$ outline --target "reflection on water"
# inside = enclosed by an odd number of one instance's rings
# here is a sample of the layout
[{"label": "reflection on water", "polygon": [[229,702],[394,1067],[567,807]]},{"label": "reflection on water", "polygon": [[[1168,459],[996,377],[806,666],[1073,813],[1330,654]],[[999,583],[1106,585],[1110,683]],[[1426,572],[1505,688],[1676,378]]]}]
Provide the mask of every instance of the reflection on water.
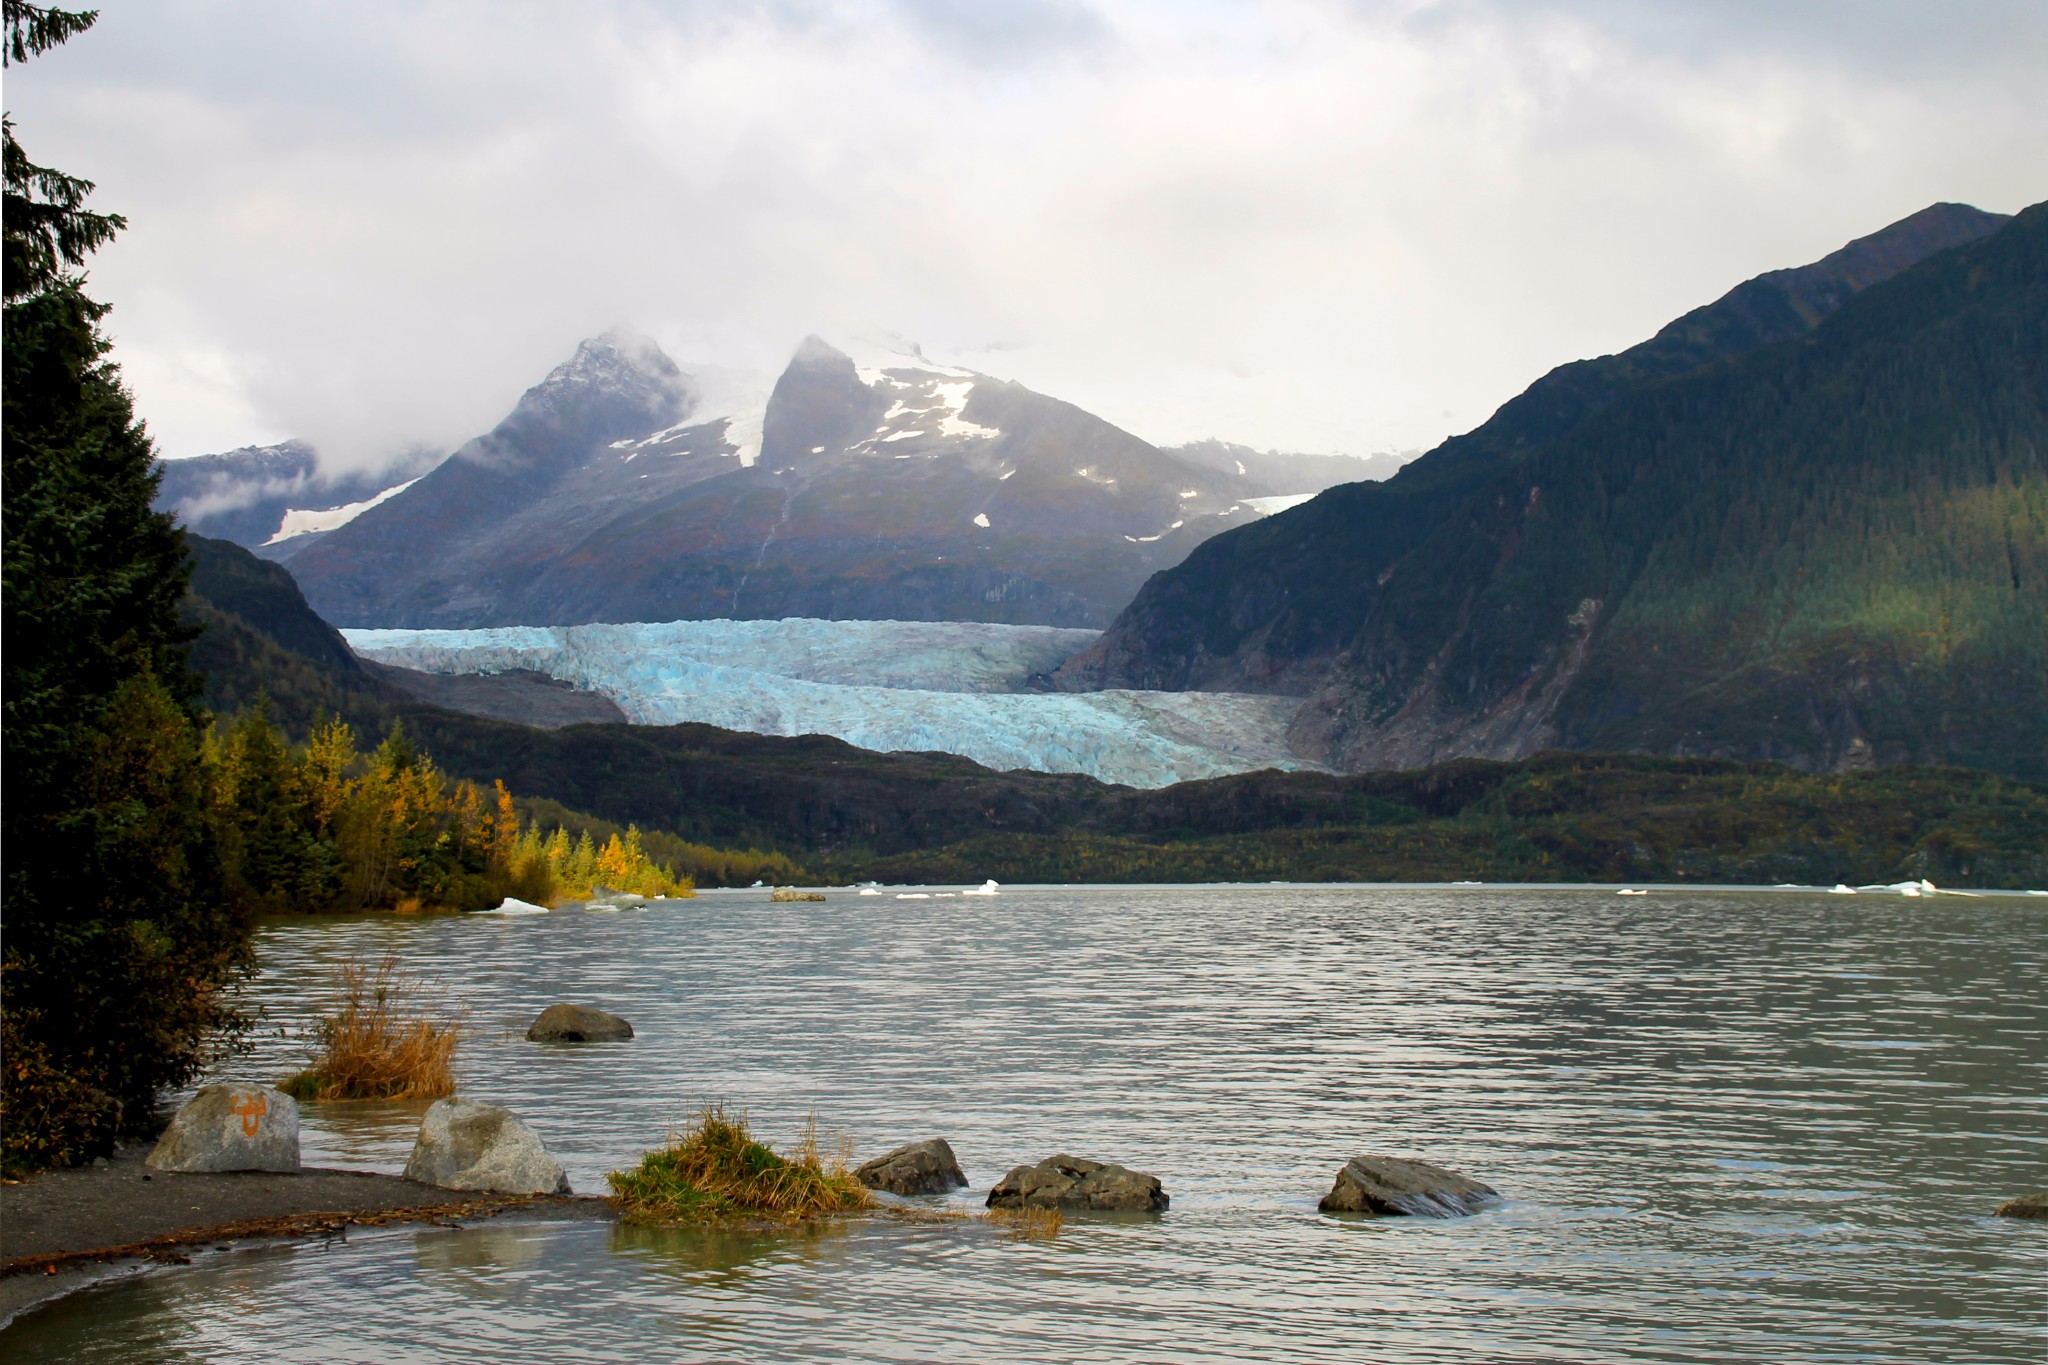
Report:
[{"label": "reflection on water", "polygon": [[[2038,1361],[2048,1354],[2048,1228],[1988,1217],[1999,1199],[2048,1184],[2048,1037],[2042,909],[2021,902],[1877,900],[1765,894],[1311,888],[1103,889],[1013,892],[991,901],[769,903],[757,892],[610,916],[286,922],[264,931],[259,995],[271,1024],[297,1031],[322,1002],[304,986],[351,952],[393,949],[442,978],[473,1024],[456,1065],[465,1093],[520,1111],[592,1193],[700,1099],[736,1102],[773,1141],[793,1140],[812,1111],[866,1155],[913,1137],[947,1136],[980,1192],[1012,1165],[1066,1149],[1160,1174],[1174,1205],[1151,1222],[1071,1220],[1055,1240],[1021,1242],[967,1221],[850,1220],[790,1235],[536,1224],[382,1232],[336,1247],[226,1256],[61,1302],[0,1335],[0,1354],[22,1359],[420,1361],[1135,1359]],[[1471,1220],[1335,1220],[1314,1209],[1345,1157],[1372,1150],[1424,1156],[1498,1185],[1509,1202]],[[398,1168],[417,1120],[408,1108],[307,1105],[308,1163]],[[622,1046],[541,1049],[519,1035],[555,999],[585,1000],[628,1016],[638,1036]],[[289,1071],[303,1054],[273,1034],[247,1072]],[[938,1206],[976,1208],[972,1190]]]},{"label": "reflection on water", "polygon": [[416,1240],[417,1266],[423,1278],[436,1271],[462,1272],[481,1269],[494,1271],[525,1266],[542,1259],[547,1231],[545,1225],[486,1223],[474,1229],[419,1233]]}]

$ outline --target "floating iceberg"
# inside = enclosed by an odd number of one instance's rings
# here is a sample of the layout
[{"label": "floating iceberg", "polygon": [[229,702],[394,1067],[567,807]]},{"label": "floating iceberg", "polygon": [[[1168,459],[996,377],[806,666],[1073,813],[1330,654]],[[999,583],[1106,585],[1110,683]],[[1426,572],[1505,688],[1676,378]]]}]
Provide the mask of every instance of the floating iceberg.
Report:
[{"label": "floating iceberg", "polygon": [[1858,887],[1854,889],[1861,892],[1892,892],[1909,898],[1941,894],[1936,886],[1929,880],[1922,879],[1915,881],[1905,881],[1889,884],[1871,884]]},{"label": "floating iceberg", "polygon": [[1094,632],[1038,626],[794,619],[446,630],[346,630],[344,635],[359,654],[382,663],[442,674],[535,670],[608,696],[637,724],[705,723],[727,729],[774,735],[828,734],[868,750],[953,752],[992,768],[1084,773],[1109,782],[1148,787],[1265,768],[1303,768],[1285,742],[1296,699],[1247,694],[1116,691],[1060,695],[1023,691],[1031,674],[1047,671],[1095,638]]}]

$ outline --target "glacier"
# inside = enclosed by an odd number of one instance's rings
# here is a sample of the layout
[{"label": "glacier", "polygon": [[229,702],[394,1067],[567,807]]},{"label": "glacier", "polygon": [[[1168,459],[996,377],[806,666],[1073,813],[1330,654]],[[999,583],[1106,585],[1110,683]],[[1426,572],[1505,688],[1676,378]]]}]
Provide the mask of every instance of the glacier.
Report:
[{"label": "glacier", "polygon": [[1309,768],[1289,750],[1284,735],[1299,699],[1248,694],[1109,691],[1066,695],[1025,691],[1031,674],[1048,671],[1098,637],[1096,631],[956,622],[836,621],[795,618],[472,629],[348,629],[341,632],[358,655],[378,662],[442,675],[531,669],[608,696],[637,724],[699,723],[770,735],[827,734],[875,751],[935,751],[962,755],[991,768],[1081,773],[1109,782],[1145,788],[1266,768]]}]

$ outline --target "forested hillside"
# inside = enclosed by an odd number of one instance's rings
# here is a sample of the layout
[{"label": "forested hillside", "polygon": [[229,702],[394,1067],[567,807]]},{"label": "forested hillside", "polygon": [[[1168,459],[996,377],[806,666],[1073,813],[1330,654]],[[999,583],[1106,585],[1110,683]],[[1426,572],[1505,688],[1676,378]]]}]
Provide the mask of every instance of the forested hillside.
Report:
[{"label": "forested hillside", "polygon": [[2039,778],[2048,770],[2048,463],[2048,209],[2034,209],[1991,238],[1938,256],[1847,303],[1810,337],[1629,394],[1552,445],[1507,469],[1388,574],[1365,626],[1294,727],[1298,743],[1347,767],[1406,766],[1464,752],[1509,758],[1547,746],[1786,759],[1809,769],[1949,761]]},{"label": "forested hillside", "polygon": [[[1743,349],[1672,379],[1636,376],[1634,386],[1548,424],[1504,412],[1480,432],[1426,457],[1386,485],[1365,487],[1262,564],[1248,535],[1277,541],[1303,509],[1212,543],[1178,575],[1157,579],[1097,650],[1064,670],[1077,681],[1169,681],[1170,671],[1311,692],[1291,734],[1301,752],[1346,768],[1407,767],[1464,754],[1512,758],[1551,746],[1784,759],[1812,770],[1907,762],[1958,762],[2037,777],[2048,773],[2048,735],[2037,698],[2048,694],[2048,419],[2048,219],[2038,207],[1995,234],[1944,252],[1843,302],[1808,336]],[[1770,335],[1774,326],[1735,327],[1724,314],[1698,347],[1669,349],[1672,365]]]}]

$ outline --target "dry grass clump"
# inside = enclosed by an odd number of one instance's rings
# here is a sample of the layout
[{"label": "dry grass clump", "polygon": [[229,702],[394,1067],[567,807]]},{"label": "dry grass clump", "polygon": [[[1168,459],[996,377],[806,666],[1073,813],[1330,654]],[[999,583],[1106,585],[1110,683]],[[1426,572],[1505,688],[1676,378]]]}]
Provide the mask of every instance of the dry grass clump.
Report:
[{"label": "dry grass clump", "polygon": [[819,1151],[814,1123],[808,1127],[794,1154],[786,1158],[752,1137],[744,1114],[731,1114],[715,1104],[700,1111],[688,1128],[664,1147],[648,1153],[637,1169],[609,1174],[614,1203],[628,1218],[660,1222],[700,1222],[749,1217],[795,1220],[871,1207],[872,1195],[846,1170],[843,1157],[825,1158]]},{"label": "dry grass clump", "polygon": [[394,952],[369,965],[358,957],[340,967],[344,996],[340,1011],[320,1021],[312,1066],[281,1082],[280,1088],[302,1101],[396,1098],[437,1098],[455,1093],[451,1062],[461,1029],[457,1019],[434,1016],[426,986],[401,968]]}]

